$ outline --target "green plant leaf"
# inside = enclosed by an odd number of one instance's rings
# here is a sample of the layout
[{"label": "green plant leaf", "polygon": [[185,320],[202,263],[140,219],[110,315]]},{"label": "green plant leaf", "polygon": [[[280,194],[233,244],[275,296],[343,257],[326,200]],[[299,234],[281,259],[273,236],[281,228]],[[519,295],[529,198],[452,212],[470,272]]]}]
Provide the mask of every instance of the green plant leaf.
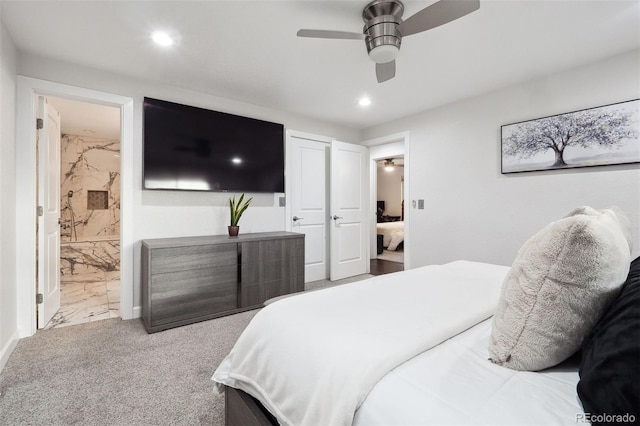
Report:
[{"label": "green plant leaf", "polygon": [[231,226],[237,226],[238,223],[242,215],[249,205],[253,198],[250,198],[245,201],[245,195],[244,192],[236,202],[235,196],[229,199],[230,212],[231,218],[231,223],[230,221]]}]

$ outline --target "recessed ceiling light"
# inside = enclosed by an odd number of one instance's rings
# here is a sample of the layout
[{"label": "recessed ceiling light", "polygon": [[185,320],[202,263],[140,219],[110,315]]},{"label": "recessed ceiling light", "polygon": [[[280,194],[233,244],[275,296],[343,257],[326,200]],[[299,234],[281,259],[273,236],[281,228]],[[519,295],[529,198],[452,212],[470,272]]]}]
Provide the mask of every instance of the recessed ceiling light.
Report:
[{"label": "recessed ceiling light", "polygon": [[363,97],[359,99],[358,103],[359,105],[364,107],[365,106],[369,106],[371,103],[371,99],[367,97]]},{"label": "recessed ceiling light", "polygon": [[240,164],[242,163],[242,159],[237,157],[235,157],[231,159],[232,163],[236,164]]},{"label": "recessed ceiling light", "polygon": [[152,34],[152,40],[157,44],[163,46],[170,46],[174,44],[174,42],[172,38],[165,32],[161,31],[157,31]]}]

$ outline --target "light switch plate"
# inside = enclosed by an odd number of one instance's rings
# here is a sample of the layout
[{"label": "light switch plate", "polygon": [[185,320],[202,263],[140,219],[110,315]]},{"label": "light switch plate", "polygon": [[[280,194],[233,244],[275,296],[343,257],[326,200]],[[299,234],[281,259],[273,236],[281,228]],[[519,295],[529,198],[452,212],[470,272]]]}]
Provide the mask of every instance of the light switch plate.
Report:
[{"label": "light switch plate", "polygon": [[284,197],[279,197],[279,207],[285,207],[286,203],[286,198]]}]

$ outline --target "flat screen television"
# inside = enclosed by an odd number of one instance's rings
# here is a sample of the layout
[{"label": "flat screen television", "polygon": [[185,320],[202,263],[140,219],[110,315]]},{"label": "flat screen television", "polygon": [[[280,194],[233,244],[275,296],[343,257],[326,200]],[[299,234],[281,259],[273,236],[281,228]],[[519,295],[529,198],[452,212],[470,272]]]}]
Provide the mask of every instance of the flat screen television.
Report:
[{"label": "flat screen television", "polygon": [[264,192],[279,193],[284,192],[284,125],[145,97],[143,109],[144,120],[143,163],[143,184],[145,189],[233,192]]}]

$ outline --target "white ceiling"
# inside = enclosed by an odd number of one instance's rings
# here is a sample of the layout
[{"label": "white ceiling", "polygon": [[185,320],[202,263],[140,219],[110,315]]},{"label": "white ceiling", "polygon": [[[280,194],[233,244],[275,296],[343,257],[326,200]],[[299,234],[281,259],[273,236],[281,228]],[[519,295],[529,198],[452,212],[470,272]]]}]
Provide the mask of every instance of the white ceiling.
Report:
[{"label": "white ceiling", "polygon": [[[376,82],[373,62],[368,59],[363,41],[306,39],[296,37],[297,29],[304,28],[362,31],[361,11],[368,0],[316,1],[309,0],[213,1],[1,1],[3,19],[19,51],[102,69],[168,85],[200,91],[257,105],[295,113],[333,123],[360,129],[502,87],[602,59],[640,47],[640,0],[482,0],[478,11],[439,28],[404,38],[398,59],[396,79],[380,84]],[[148,36],[155,29],[170,31],[178,38],[177,44],[169,49],[154,46]],[[435,2],[409,0],[405,2],[405,18]],[[358,107],[357,100],[365,94],[374,102],[367,108]]]},{"label": "white ceiling", "polygon": [[67,134],[119,140],[121,136],[120,127],[120,109],[118,108],[55,97],[48,97],[49,101],[60,114],[60,124],[62,133]]}]

